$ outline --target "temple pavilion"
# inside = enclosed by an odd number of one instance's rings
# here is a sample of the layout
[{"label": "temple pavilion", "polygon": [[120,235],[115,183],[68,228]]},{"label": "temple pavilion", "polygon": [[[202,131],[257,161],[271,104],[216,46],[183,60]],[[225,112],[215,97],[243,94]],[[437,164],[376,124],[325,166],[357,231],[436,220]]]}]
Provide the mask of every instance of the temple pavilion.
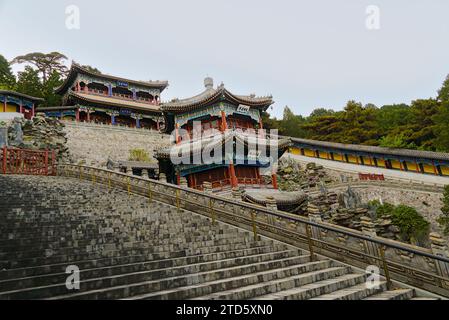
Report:
[{"label": "temple pavilion", "polygon": [[13,91],[7,90],[0,90],[0,112],[8,112],[19,113],[23,114],[24,118],[31,119],[35,114],[37,105],[44,100],[41,98],[31,96],[21,93]]},{"label": "temple pavilion", "polygon": [[[192,188],[202,190],[205,183],[211,183],[214,189],[239,186],[266,187],[277,188],[276,174],[273,170],[273,159],[277,159],[287,150],[291,143],[290,139],[280,139],[267,135],[263,129],[261,113],[274,103],[271,96],[259,97],[252,95],[236,95],[227,90],[223,84],[215,88],[212,79],[208,77],[204,82],[205,88],[203,92],[193,97],[185,99],[175,99],[160,106],[167,120],[167,131],[172,133],[173,146],[157,150],[155,155],[159,163],[159,172],[166,175],[167,181],[176,184],[186,184]],[[270,169],[268,182],[261,174],[261,169]],[[203,159],[206,154],[208,158],[213,157],[214,161]]]},{"label": "temple pavilion", "polygon": [[54,91],[64,97],[62,106],[42,108],[38,110],[44,112],[49,116],[58,117],[62,119],[69,119],[77,121],[91,122],[116,125],[115,124],[133,127],[144,127],[158,130],[163,128],[165,122],[160,107],[160,97],[162,92],[168,85],[168,81],[140,81],[127,79],[96,72],[89,68],[73,63],[63,84]]}]

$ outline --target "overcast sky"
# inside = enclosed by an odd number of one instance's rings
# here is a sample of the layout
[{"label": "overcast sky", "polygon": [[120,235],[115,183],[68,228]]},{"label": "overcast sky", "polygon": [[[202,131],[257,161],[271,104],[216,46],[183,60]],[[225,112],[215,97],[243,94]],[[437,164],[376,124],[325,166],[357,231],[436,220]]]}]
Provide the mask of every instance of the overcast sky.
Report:
[{"label": "overcast sky", "polygon": [[[341,109],[349,99],[379,105],[406,102],[419,98],[433,98],[449,70],[449,0],[371,0],[312,1],[284,0],[271,1],[259,0],[206,0],[110,1],[58,0],[50,1],[0,0],[0,51],[8,60],[25,53],[59,51],[77,62],[94,66],[106,73],[138,80],[169,80],[170,86],[162,95],[163,100],[192,96],[203,90],[203,80],[206,75],[213,77],[216,85],[222,82],[232,91],[239,94],[273,95],[276,102],[271,113],[279,117],[286,104],[297,113],[307,115],[316,107]],[[80,29],[67,29],[67,5],[76,5],[80,11]],[[376,5],[379,9],[379,29],[368,29],[365,21],[373,15],[365,13],[368,5]],[[375,20],[369,20],[370,26],[375,26]]]}]

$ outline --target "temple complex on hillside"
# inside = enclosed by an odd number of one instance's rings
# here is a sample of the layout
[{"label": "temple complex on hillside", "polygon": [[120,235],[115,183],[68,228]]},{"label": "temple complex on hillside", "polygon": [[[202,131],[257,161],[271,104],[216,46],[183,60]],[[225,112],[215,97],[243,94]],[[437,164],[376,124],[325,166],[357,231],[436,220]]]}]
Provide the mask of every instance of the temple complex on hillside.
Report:
[{"label": "temple complex on hillside", "polygon": [[[227,90],[223,84],[214,89],[212,78],[205,78],[205,91],[198,95],[183,100],[175,99],[167,103],[162,104],[161,108],[166,118],[168,132],[174,131],[174,146],[157,150],[156,157],[159,161],[159,172],[165,174],[168,182],[187,185],[192,188],[203,189],[205,182],[212,183],[212,188],[236,187],[240,185],[246,185],[277,188],[276,173],[272,171],[271,181],[267,184],[261,175],[261,168],[268,168],[272,166],[274,159],[278,159],[290,146],[290,139],[277,140],[277,137],[270,137],[264,133],[261,113],[274,103],[271,96],[261,97],[236,95]],[[206,163],[202,157],[203,153],[207,153],[219,146],[222,153],[218,156],[219,160],[212,163]],[[177,155],[181,161],[177,164],[173,160],[173,155]]]},{"label": "temple complex on hillside", "polygon": [[19,113],[23,114],[24,118],[30,119],[34,116],[36,108],[39,103],[43,101],[43,99],[31,96],[13,91],[7,90],[0,90],[0,101],[1,105],[0,108],[0,112],[8,112]]},{"label": "temple complex on hillside", "polygon": [[64,83],[54,91],[64,97],[62,106],[39,108],[39,111],[45,112],[49,116],[78,121],[123,125],[133,127],[141,127],[155,129],[163,129],[165,121],[159,106],[161,93],[168,85],[168,81],[139,81],[122,78],[92,71],[92,70],[75,63],[74,62]]}]

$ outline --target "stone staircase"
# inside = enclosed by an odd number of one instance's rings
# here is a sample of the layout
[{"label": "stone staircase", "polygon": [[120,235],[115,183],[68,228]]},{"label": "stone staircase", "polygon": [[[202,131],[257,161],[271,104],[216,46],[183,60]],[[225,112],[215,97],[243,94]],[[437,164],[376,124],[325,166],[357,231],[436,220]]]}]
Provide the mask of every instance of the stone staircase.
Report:
[{"label": "stone staircase", "polygon": [[[106,187],[90,182],[57,177],[14,176],[0,175],[0,273],[0,299],[415,299],[432,298],[418,296],[416,290],[404,288],[388,290],[384,281],[377,289],[368,289],[365,285],[366,275],[336,261],[321,258],[312,262],[307,252],[263,237],[254,242],[252,233],[221,223],[212,224],[210,219],[157,202],[118,190],[108,191]],[[66,286],[66,268],[72,264],[80,269],[80,290],[69,290]]]}]

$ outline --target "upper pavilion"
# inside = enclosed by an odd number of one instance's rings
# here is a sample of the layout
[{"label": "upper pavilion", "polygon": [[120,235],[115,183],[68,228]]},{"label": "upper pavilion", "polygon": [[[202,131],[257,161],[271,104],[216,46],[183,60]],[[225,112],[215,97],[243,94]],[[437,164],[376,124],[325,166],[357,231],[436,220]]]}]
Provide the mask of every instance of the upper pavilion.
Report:
[{"label": "upper pavilion", "polygon": [[164,120],[160,108],[160,96],[162,92],[168,85],[168,81],[141,81],[128,79],[97,72],[77,64],[73,63],[65,80],[61,86],[55,89],[56,93],[63,96],[63,105],[59,107],[49,107],[41,110],[52,116],[57,116],[62,118],[69,117],[79,121],[96,122],[159,129]]},{"label": "upper pavilion", "polygon": [[202,131],[213,128],[222,131],[228,128],[239,129],[245,130],[263,128],[261,113],[274,103],[272,96],[257,97],[254,95],[237,95],[232,93],[222,84],[214,89],[213,78],[207,77],[204,81],[205,90],[199,94],[189,98],[183,99],[174,99],[169,102],[161,104],[161,108],[165,113],[167,120],[167,131],[171,132],[176,129],[184,129],[191,133],[193,126],[193,121],[201,121]]}]

